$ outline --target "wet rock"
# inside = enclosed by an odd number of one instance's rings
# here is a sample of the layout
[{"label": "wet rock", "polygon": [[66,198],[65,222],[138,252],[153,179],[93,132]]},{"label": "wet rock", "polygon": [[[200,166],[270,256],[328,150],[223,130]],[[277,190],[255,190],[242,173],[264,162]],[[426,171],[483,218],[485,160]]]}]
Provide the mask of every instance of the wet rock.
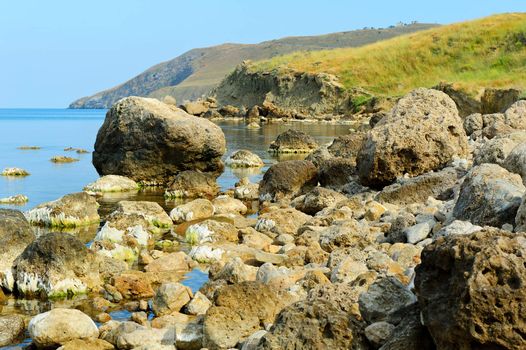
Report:
[{"label": "wet rock", "polygon": [[203,173],[196,171],[183,171],[175,176],[173,180],[167,188],[164,195],[166,199],[181,198],[211,198],[216,196],[219,191],[219,187],[216,181],[216,176],[213,174]]},{"label": "wet rock", "polygon": [[8,346],[17,342],[21,340],[25,330],[25,325],[23,317],[19,315],[5,315],[0,317],[0,347]]},{"label": "wet rock", "polygon": [[285,132],[280,134],[269,146],[269,152],[274,153],[310,153],[318,147],[317,143],[313,137],[301,131],[293,129],[290,129]]},{"label": "wet rock", "polygon": [[192,245],[197,245],[209,242],[221,242],[225,241],[238,242],[238,231],[235,226],[227,222],[222,222],[209,219],[188,227],[185,232],[185,241]]},{"label": "wet rock", "polygon": [[213,216],[215,211],[214,207],[210,201],[206,199],[197,199],[192,201],[185,204],[180,205],[174,208],[170,213],[170,218],[177,224],[184,222],[196,220],[205,219]]},{"label": "wet rock", "polygon": [[58,297],[85,293],[101,284],[98,269],[98,262],[94,254],[80,241],[72,235],[64,233],[49,233],[39,237],[26,248],[13,264],[16,290],[22,295],[29,297],[33,296]]},{"label": "wet rock", "polygon": [[114,285],[116,289],[123,298],[135,300],[140,299],[146,299],[151,298],[154,294],[154,292],[151,284],[144,274],[144,273],[138,271],[134,273],[124,273],[119,276],[114,278]]},{"label": "wet rock", "polygon": [[56,347],[76,339],[98,338],[99,332],[96,325],[87,315],[76,309],[67,309],[57,308],[38,315],[32,318],[28,327],[30,336],[37,347],[42,348]]},{"label": "wet rock", "polygon": [[434,170],[442,169],[454,156],[467,157],[468,150],[465,132],[455,104],[448,96],[436,90],[418,89],[398,101],[388,117],[384,118],[369,132],[358,156],[357,165],[359,176],[363,184],[380,187],[389,184],[406,173],[413,177]]},{"label": "wet rock", "polygon": [[69,163],[78,162],[79,160],[78,158],[74,158],[66,156],[53,156],[50,160],[51,162],[56,163]]},{"label": "wet rock", "polygon": [[101,177],[94,182],[87,185],[84,189],[84,191],[99,193],[113,192],[117,192],[138,191],[140,186],[133,180],[129,178],[123,176],[115,175],[107,175]]},{"label": "wet rock", "polygon": [[247,150],[237,150],[230,155],[225,162],[227,166],[234,168],[241,168],[260,167],[265,165],[259,156]]},{"label": "wet rock", "polygon": [[99,130],[95,144],[95,150],[93,154],[93,163],[99,174],[104,175],[112,174],[127,176],[134,180],[148,184],[166,184],[179,172],[187,170],[194,170],[215,172],[223,169],[221,158],[225,151],[225,139],[220,127],[203,118],[194,117],[175,107],[153,99],[134,97],[129,97],[119,101],[108,112],[103,125]]},{"label": "wet rock", "polygon": [[526,269],[524,263],[526,235],[522,234],[513,234],[502,230],[486,228],[481,231],[469,235],[451,236],[438,239],[433,243],[425,247],[422,253],[422,263],[417,267],[415,284],[424,324],[429,329],[438,349],[481,348],[488,346],[505,349],[518,349],[524,346],[524,339],[522,335],[526,332],[525,312],[526,290],[522,287],[525,283]]},{"label": "wet rock", "polygon": [[507,133],[503,135],[499,135],[486,142],[478,149],[474,150],[474,164],[479,165],[485,163],[492,163],[501,165],[516,146],[521,143],[526,142],[526,132],[518,131],[520,132]]},{"label": "wet rock", "polygon": [[333,206],[338,202],[347,199],[347,197],[335,191],[321,187],[316,187],[311,191],[301,197],[296,198],[293,202],[293,206],[298,210],[310,215],[313,215],[325,208]]},{"label": "wet rock", "polygon": [[454,168],[449,167],[440,171],[427,173],[411,178],[400,178],[394,184],[384,187],[382,191],[377,195],[376,199],[380,201],[398,205],[405,205],[415,203],[423,203],[430,197],[441,199],[446,199],[452,196],[454,187],[457,183],[460,175]]},{"label": "wet rock", "polygon": [[260,215],[256,224],[255,229],[263,233],[268,232],[275,233],[276,235],[285,234],[296,235],[299,228],[301,226],[311,218],[310,216],[292,208],[285,208],[271,211]]},{"label": "wet rock", "polygon": [[212,202],[216,214],[220,214],[235,213],[242,215],[246,213],[248,209],[246,205],[239,200],[225,195],[216,197]]},{"label": "wet rock", "polygon": [[459,220],[467,220],[476,225],[484,226],[486,225],[500,227],[506,223],[513,224],[515,220],[516,213],[521,203],[521,199],[526,190],[519,175],[513,174],[495,164],[483,164],[472,168],[465,178],[460,190],[460,194],[453,210],[453,217]]},{"label": "wet rock", "polygon": [[0,251],[0,286],[8,290],[12,290],[14,286],[14,278],[12,270],[13,263],[15,260],[35,238],[35,234],[25,217],[20,211],[7,209],[0,209],[0,245],[2,248]]},{"label": "wet rock", "polygon": [[157,316],[160,316],[178,312],[192,299],[192,293],[189,288],[179,283],[163,283],[156,293],[152,305],[153,310]]},{"label": "wet rock", "polygon": [[317,185],[317,170],[313,163],[309,161],[296,161],[285,161],[271,166],[264,175],[259,187],[260,200],[277,201],[283,199],[289,199],[300,194],[308,191]]},{"label": "wet rock", "polygon": [[370,286],[367,292],[361,294],[359,298],[360,311],[362,315],[367,322],[372,323],[386,320],[390,314],[416,301],[416,296],[394,277],[386,277],[378,280]]},{"label": "wet rock", "polygon": [[302,349],[349,349],[360,350],[370,349],[363,332],[363,325],[353,317],[338,309],[329,302],[317,301],[302,301],[285,308],[277,317],[275,323],[270,330],[261,340],[257,349],[281,349],[285,350]]},{"label": "wet rock", "polygon": [[82,226],[99,223],[100,219],[98,212],[98,204],[95,199],[84,192],[80,192],[63,196],[57,200],[41,204],[26,213],[26,217],[31,224],[42,226],[59,227],[73,227]]},{"label": "wet rock", "polygon": [[30,175],[31,174],[24,169],[13,167],[11,168],[5,168],[0,174],[1,176],[5,176],[22,177]]}]

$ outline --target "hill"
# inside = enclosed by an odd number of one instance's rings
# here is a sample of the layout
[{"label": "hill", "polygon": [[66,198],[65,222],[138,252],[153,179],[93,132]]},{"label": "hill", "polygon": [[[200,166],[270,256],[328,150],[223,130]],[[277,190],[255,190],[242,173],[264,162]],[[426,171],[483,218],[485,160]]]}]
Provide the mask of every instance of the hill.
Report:
[{"label": "hill", "polygon": [[194,99],[211,90],[228,74],[239,64],[245,60],[263,60],[301,50],[307,52],[346,47],[357,47],[398,36],[423,30],[436,26],[435,24],[415,24],[398,26],[384,29],[367,29],[329,34],[317,36],[291,37],[254,44],[225,44],[207,48],[193,49],[169,61],[158,64],[126,82],[113,88],[98,93],[92,96],[82,98],[72,103],[69,108],[107,108],[121,98],[132,95],[156,97],[160,99],[167,95],[175,97],[179,101],[186,99]]},{"label": "hill", "polygon": [[272,72],[276,74],[293,71],[311,74],[328,73],[336,76],[345,89],[362,88],[376,96],[399,96],[417,87],[432,87],[442,82],[454,83],[455,88],[472,97],[479,97],[484,88],[511,88],[524,89],[526,82],[526,13],[511,13],[492,16],[477,20],[448,25],[398,37],[357,48],[332,49],[313,52],[298,52],[255,63],[250,68],[251,72]]}]

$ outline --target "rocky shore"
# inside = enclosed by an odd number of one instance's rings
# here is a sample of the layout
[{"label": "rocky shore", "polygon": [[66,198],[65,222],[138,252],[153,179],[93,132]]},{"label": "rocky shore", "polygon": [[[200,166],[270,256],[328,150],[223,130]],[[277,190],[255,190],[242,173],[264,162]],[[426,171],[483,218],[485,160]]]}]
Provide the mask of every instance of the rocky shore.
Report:
[{"label": "rocky shore", "polygon": [[[459,114],[458,103],[443,91],[421,88],[396,101],[390,111],[369,117],[362,127],[323,146],[308,135],[291,129],[269,144],[269,152],[305,154],[306,159],[282,161],[271,166],[258,184],[244,177],[231,189],[220,189],[216,180],[224,167],[225,139],[222,130],[204,116],[214,113],[213,99],[180,108],[151,99],[133,97],[120,100],[108,113],[96,139],[93,162],[101,178],[78,193],[69,194],[25,212],[0,209],[0,305],[7,300],[39,304],[31,316],[13,314],[0,316],[0,346],[16,345],[29,336],[29,349],[298,349],[419,349],[522,349],[526,347],[526,232],[526,169],[526,101],[511,101],[498,113]],[[167,200],[179,200],[181,204],[168,212],[156,202],[121,200],[107,213],[101,211],[98,201],[106,196],[142,192],[148,185],[162,189]],[[253,150],[229,150],[225,166],[258,169],[263,163]],[[195,290],[181,283],[185,275],[196,269],[207,271],[208,281]],[[87,245],[71,232],[89,227],[98,228]],[[113,319],[119,309],[130,312],[126,320]],[[259,121],[260,109],[245,111]]]}]

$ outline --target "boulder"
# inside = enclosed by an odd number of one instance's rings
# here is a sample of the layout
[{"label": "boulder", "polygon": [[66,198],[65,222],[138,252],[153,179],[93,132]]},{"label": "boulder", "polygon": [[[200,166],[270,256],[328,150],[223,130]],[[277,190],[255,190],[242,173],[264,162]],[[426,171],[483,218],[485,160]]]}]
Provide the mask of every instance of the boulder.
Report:
[{"label": "boulder", "polygon": [[183,252],[180,251],[178,252],[169,253],[158,258],[154,260],[150,263],[144,267],[146,272],[168,272],[185,271],[189,270],[188,256]]},{"label": "boulder", "polygon": [[387,117],[383,119],[368,133],[357,159],[358,173],[363,184],[379,187],[389,184],[406,173],[413,177],[434,170],[442,169],[454,156],[466,157],[468,152],[467,138],[455,104],[446,94],[438,91],[420,88],[415,90],[400,100]]},{"label": "boulder", "polygon": [[74,227],[95,224],[99,224],[100,218],[98,211],[99,206],[95,198],[83,192],[68,194],[54,201],[43,203],[39,205],[25,214],[29,222],[33,225],[55,227]]},{"label": "boulder", "polygon": [[448,95],[455,103],[461,117],[465,117],[471,114],[476,113],[481,111],[482,107],[481,102],[474,98],[468,95],[468,94],[452,84],[442,82],[437,86],[433,88],[440,91],[441,91]]},{"label": "boulder", "polygon": [[526,142],[522,142],[515,146],[507,156],[504,160],[501,165],[503,167],[512,173],[519,174],[523,180],[523,184],[526,184]]},{"label": "boulder", "polygon": [[433,234],[433,238],[436,239],[443,236],[458,235],[465,235],[470,234],[477,231],[479,231],[483,228],[480,226],[474,225],[467,221],[455,220],[447,225],[443,227],[438,231]]},{"label": "boulder", "polygon": [[225,151],[225,137],[220,127],[205,119],[192,116],[172,105],[165,104],[155,99],[136,97],[128,97],[117,102],[108,112],[104,122],[97,135],[93,157],[93,163],[99,174],[104,175],[112,174],[126,176],[141,183],[161,185],[169,183],[177,173],[187,170],[194,170],[214,172],[223,170],[221,158]]},{"label": "boulder", "polygon": [[131,179],[123,176],[115,175],[107,175],[101,177],[94,182],[87,185],[84,189],[84,191],[99,193],[113,192],[117,192],[138,191],[139,187],[138,183]]},{"label": "boulder", "polygon": [[197,245],[209,242],[223,242],[227,241],[234,242],[238,242],[238,229],[233,225],[227,222],[217,221],[212,219],[208,219],[188,227],[185,232],[185,241],[192,245]]},{"label": "boulder", "polygon": [[273,326],[262,338],[257,348],[261,350],[280,349],[284,350],[305,349],[342,349],[365,350],[371,349],[363,331],[364,325],[353,317],[342,311],[327,301],[301,301],[287,307],[278,315]]},{"label": "boulder", "polygon": [[155,202],[143,201],[119,201],[113,213],[108,217],[108,221],[112,223],[119,221],[122,222],[117,226],[118,228],[131,227],[137,225],[137,217],[141,223],[145,219],[149,226],[144,228],[154,231],[166,229],[170,228],[173,224],[171,218],[159,204]]},{"label": "boulder", "polygon": [[262,167],[264,164],[260,157],[258,155],[251,152],[247,150],[237,150],[228,157],[225,162],[226,165],[232,168],[245,168],[258,167]]},{"label": "boulder", "polygon": [[299,228],[311,218],[310,216],[292,208],[284,208],[282,209],[277,209],[260,215],[255,227],[256,230],[264,233],[268,231],[277,235],[284,234],[296,235]]},{"label": "boulder", "polygon": [[316,140],[311,136],[299,130],[290,129],[280,134],[270,145],[268,151],[272,153],[309,153],[315,150],[318,146]]},{"label": "boulder", "polygon": [[498,135],[486,142],[479,148],[474,151],[474,164],[479,165],[485,163],[492,163],[502,165],[507,157],[516,146],[521,143],[526,142],[526,132],[522,131],[507,133],[502,135]]},{"label": "boulder", "polygon": [[526,111],[526,100],[519,100],[513,104],[505,111],[504,116],[504,123],[514,129],[526,130],[526,117],[525,119]]},{"label": "boulder", "polygon": [[179,283],[170,283],[163,283],[157,291],[152,302],[152,308],[156,316],[160,316],[179,312],[192,298],[193,295],[191,289]]},{"label": "boulder", "polygon": [[514,224],[517,211],[521,203],[521,199],[526,190],[519,175],[510,173],[506,169],[494,164],[483,164],[472,168],[466,176],[460,190],[459,196],[452,213],[453,217],[459,220],[467,220],[476,225],[485,226],[485,225],[499,227],[505,224]]},{"label": "boulder", "polygon": [[99,332],[96,325],[87,315],[80,311],[75,309],[70,309],[56,308],[47,312],[39,314],[31,319],[28,327],[30,336],[37,347],[44,348],[57,347],[75,339],[81,339],[98,338]]},{"label": "boulder", "polygon": [[16,195],[0,198],[0,204],[7,204],[18,205],[22,205],[28,202],[29,200],[29,198],[27,196],[20,194]]},{"label": "boulder", "polygon": [[13,167],[11,168],[5,168],[0,174],[2,176],[18,177],[22,177],[30,175],[31,174],[24,169]]},{"label": "boulder", "polygon": [[197,199],[184,204],[180,205],[174,208],[170,213],[170,218],[177,224],[184,222],[196,220],[205,219],[213,216],[215,211],[214,207],[210,201],[206,199]]},{"label": "boulder", "polygon": [[48,233],[41,236],[27,246],[13,264],[16,290],[22,295],[29,297],[64,297],[72,295],[85,293],[101,284],[99,273],[98,262],[94,253],[87,248],[82,242],[72,235],[64,233]]},{"label": "boulder", "polygon": [[0,288],[4,288],[8,290],[12,290],[14,286],[14,279],[12,271],[13,262],[25,249],[29,244],[35,240],[35,235],[30,225],[24,216],[20,211],[7,209],[0,209],[0,245],[2,248],[0,251]]},{"label": "boulder", "polygon": [[353,133],[335,138],[331,144],[328,148],[329,153],[334,157],[340,158],[351,159],[355,159],[357,156],[366,138],[366,133],[361,133],[353,132]]},{"label": "boulder", "polygon": [[186,103],[182,106],[185,111],[189,114],[197,116],[201,115],[205,113],[209,110],[209,103],[207,103],[207,101],[202,100],[199,100],[195,101],[191,101]]},{"label": "boulder", "polygon": [[384,321],[379,321],[381,322],[376,322],[371,324],[365,328],[365,334],[370,343],[377,348],[383,345],[391,336],[395,327],[395,326],[389,323]]},{"label": "boulder", "polygon": [[[154,295],[154,291],[152,286],[150,282],[146,276],[144,272],[136,272],[124,273],[118,276],[113,279],[113,283],[116,290],[123,298],[128,299],[135,300],[146,299],[150,298]],[[104,287],[108,290],[107,286]]]},{"label": "boulder", "polygon": [[453,188],[457,185],[459,178],[462,174],[452,167],[449,167],[437,172],[431,172],[411,178],[401,178],[391,185],[385,187],[377,194],[376,199],[380,201],[398,205],[406,205],[414,203],[424,203],[430,197],[442,200],[449,199],[453,194]]},{"label": "boulder", "polygon": [[416,300],[416,296],[395,277],[385,277],[378,280],[371,285],[368,290],[360,295],[359,299],[360,313],[367,322],[372,323],[387,320],[388,316],[408,305],[413,304]]},{"label": "boulder", "polygon": [[183,198],[199,198],[204,197],[211,198],[216,196],[219,191],[219,187],[216,181],[216,177],[214,174],[204,173],[196,171],[184,171],[176,175],[167,188],[164,195],[166,199]]},{"label": "boulder", "polygon": [[346,200],[347,197],[335,191],[321,187],[316,187],[305,195],[297,198],[292,202],[296,209],[310,215],[313,215],[325,208],[334,206],[340,201]]},{"label": "boulder", "polygon": [[215,305],[209,308],[204,320],[204,335],[203,346],[213,349],[222,348],[231,348],[248,337],[256,331],[261,329],[263,325],[272,323],[278,312],[288,303],[288,299],[281,295],[271,287],[258,282],[243,282],[238,284],[221,287],[216,293],[214,303]]},{"label": "boulder", "polygon": [[5,315],[0,317],[0,347],[7,346],[19,342],[24,334],[25,329],[25,325],[24,318],[19,315]]},{"label": "boulder", "polygon": [[214,199],[212,202],[216,214],[222,214],[235,213],[243,215],[247,212],[248,208],[243,202],[239,200],[226,195],[221,195]]},{"label": "boulder", "polygon": [[415,287],[422,313],[422,319],[432,336],[438,349],[469,349],[480,348],[521,349],[524,345],[524,336],[526,329],[526,292],[525,285],[526,267],[523,260],[526,255],[526,237],[523,233],[517,234],[491,228],[487,228],[469,235],[456,235],[440,238],[423,249],[422,262],[416,269]]},{"label": "boulder", "polygon": [[114,346],[110,343],[101,339],[87,338],[89,339],[77,339],[69,341],[65,343],[60,347],[56,350],[115,350]]},{"label": "boulder", "polygon": [[260,184],[259,190],[260,200],[278,201],[282,199],[289,199],[302,193],[306,192],[317,185],[318,179],[317,174],[317,170],[313,163],[308,161],[291,160],[293,161],[286,161],[273,165],[266,171]]},{"label": "boulder", "polygon": [[469,136],[478,131],[483,129],[484,127],[483,118],[482,114],[478,113],[474,113],[464,118],[464,124],[463,122],[465,133]]},{"label": "boulder", "polygon": [[329,188],[334,190],[341,191],[344,186],[353,180],[353,179],[356,174],[356,164],[354,159],[335,157],[319,162],[318,169],[318,178],[321,186]]},{"label": "boulder", "polygon": [[191,301],[187,304],[186,309],[189,314],[194,315],[199,315],[206,314],[207,310],[213,305],[205,295],[198,291],[199,292],[196,292]]}]

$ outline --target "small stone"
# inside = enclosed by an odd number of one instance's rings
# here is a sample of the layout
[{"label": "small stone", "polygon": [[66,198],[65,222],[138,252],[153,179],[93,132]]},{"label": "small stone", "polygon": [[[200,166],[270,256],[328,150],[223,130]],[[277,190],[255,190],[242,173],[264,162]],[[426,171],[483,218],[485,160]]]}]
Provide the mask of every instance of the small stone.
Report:
[{"label": "small stone", "polygon": [[377,348],[383,345],[392,334],[395,327],[394,325],[384,321],[379,321],[381,322],[376,322],[372,324],[365,328],[365,334],[368,340]]},{"label": "small stone", "polygon": [[186,309],[188,313],[192,315],[196,315],[205,314],[207,311],[212,305],[210,301],[205,295],[198,291],[194,296],[192,300],[187,304]]},{"label": "small stone", "polygon": [[405,230],[405,233],[408,243],[415,244],[424,239],[428,237],[434,225],[435,221],[428,221],[426,222],[420,223],[410,227]]}]

